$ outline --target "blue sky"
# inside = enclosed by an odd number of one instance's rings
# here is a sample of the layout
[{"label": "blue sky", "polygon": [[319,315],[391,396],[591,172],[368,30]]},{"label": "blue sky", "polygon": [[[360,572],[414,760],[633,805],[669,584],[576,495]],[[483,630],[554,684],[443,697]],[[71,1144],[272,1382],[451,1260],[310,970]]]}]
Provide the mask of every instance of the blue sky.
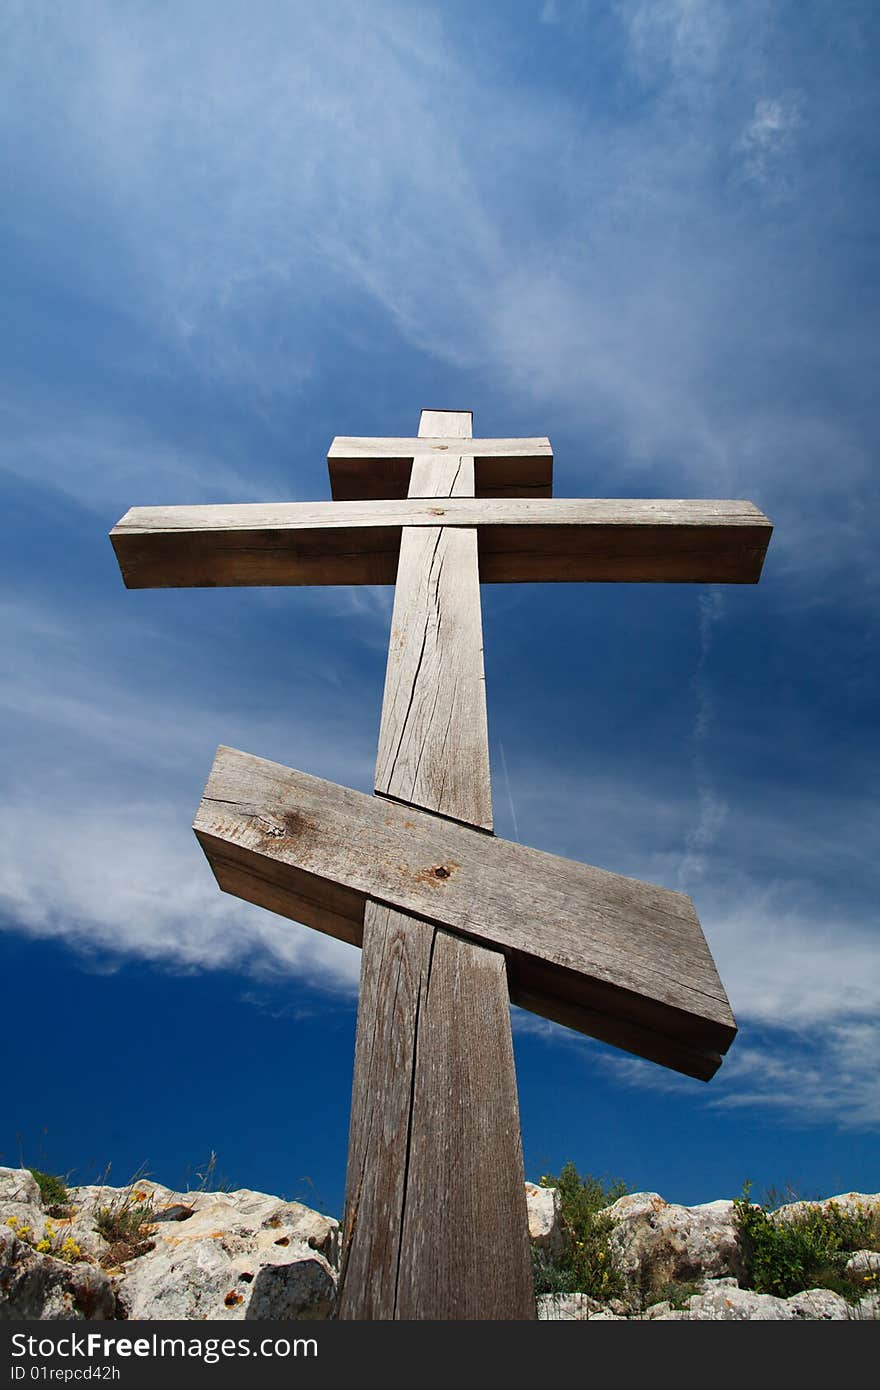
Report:
[{"label": "blue sky", "polygon": [[10,0],[0,18],[3,337],[0,447],[4,516],[0,893],[4,1044],[11,1051],[0,1151],[84,1179],[110,1163],[120,1181],[141,1165],[173,1186],[213,1151],[229,1180],[341,1208],[359,953],[219,893],[189,827],[218,742],[370,790],[392,596],[390,588],[125,592],[106,534],[131,504],[327,498],[326,450],[334,434],[414,434],[421,407],[473,409],[478,435],[550,435],[557,496],[750,497],[777,526],[759,586],[486,586],[482,599],[497,833],[692,894],[741,1030],[710,1085],[684,1079],[514,1011],[527,1173],[535,1178],[567,1161],[686,1202],[736,1194],[745,1180],[817,1194],[878,1188],[877,673],[877,368],[880,11],[872,3],[545,0],[532,3],[185,3]]}]

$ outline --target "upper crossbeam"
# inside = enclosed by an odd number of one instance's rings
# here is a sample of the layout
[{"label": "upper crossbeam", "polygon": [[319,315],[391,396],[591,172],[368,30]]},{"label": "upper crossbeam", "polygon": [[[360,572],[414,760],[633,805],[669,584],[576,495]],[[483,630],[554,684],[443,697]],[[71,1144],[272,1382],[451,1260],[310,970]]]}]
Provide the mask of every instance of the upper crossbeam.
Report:
[{"label": "upper crossbeam", "polygon": [[475,527],[478,534],[481,582],[582,581],[757,583],[772,530],[771,522],[751,502],[704,500],[452,498],[156,507],[133,507],[112,530],[111,538],[127,588],[198,586],[395,583],[403,527]]},{"label": "upper crossbeam", "polygon": [[387,499],[411,497],[410,482],[413,459],[461,453],[473,458],[475,495],[479,497],[551,497],[553,456],[549,438],[451,440],[448,434],[434,437],[398,438],[335,437],[328,453],[328,466],[333,500]]}]

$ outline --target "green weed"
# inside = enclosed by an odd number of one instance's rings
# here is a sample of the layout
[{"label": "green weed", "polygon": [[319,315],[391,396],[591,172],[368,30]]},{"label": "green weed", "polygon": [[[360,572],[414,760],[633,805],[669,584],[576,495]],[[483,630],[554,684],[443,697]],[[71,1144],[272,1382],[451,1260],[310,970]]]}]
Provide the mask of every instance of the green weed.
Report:
[{"label": "green weed", "polygon": [[[148,1187],[142,1185],[145,1174],[141,1170],[130,1182],[126,1189],[107,1204],[99,1208],[95,1217],[95,1230],[107,1241],[109,1249],[101,1259],[102,1264],[117,1265],[154,1247],[148,1238],[152,1234],[154,1215],[154,1199]],[[110,1170],[109,1165],[103,1178],[105,1183]]]},{"label": "green weed", "polygon": [[689,1298],[703,1291],[700,1282],[692,1281],[671,1281],[658,1286],[653,1292],[649,1302],[668,1302],[672,1310],[681,1311],[687,1309]]},{"label": "green weed", "polygon": [[870,1211],[848,1213],[830,1202],[826,1207],[808,1206],[789,1219],[779,1219],[767,1205],[753,1204],[749,1199],[750,1186],[746,1184],[742,1194],[734,1203],[745,1268],[744,1287],[784,1298],[812,1288],[826,1288],[854,1301],[874,1286],[877,1278],[852,1273],[844,1268],[852,1251],[862,1249],[880,1249],[880,1218]]},{"label": "green weed", "polygon": [[624,1295],[627,1284],[617,1264],[609,1239],[612,1223],[604,1213],[606,1208],[627,1192],[626,1184],[618,1181],[607,1183],[588,1175],[581,1176],[573,1163],[568,1162],[558,1176],[544,1175],[540,1185],[559,1189],[562,1218],[570,1237],[570,1245],[565,1254],[551,1261],[543,1251],[533,1250],[533,1270],[536,1294],[582,1292],[602,1301]]},{"label": "green weed", "polygon": [[47,1173],[31,1167],[30,1172],[38,1184],[43,1204],[47,1209],[58,1208],[66,1208],[70,1200],[69,1192],[65,1182],[60,1176]]}]

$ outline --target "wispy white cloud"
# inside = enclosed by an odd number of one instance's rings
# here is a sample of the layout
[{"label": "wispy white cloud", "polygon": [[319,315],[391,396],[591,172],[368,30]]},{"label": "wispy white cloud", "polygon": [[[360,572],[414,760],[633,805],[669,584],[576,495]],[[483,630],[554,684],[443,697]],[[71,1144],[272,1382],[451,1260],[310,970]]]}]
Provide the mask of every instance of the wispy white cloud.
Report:
[{"label": "wispy white cloud", "polygon": [[[621,1085],[658,1093],[698,1096],[708,1108],[721,1110],[756,1109],[769,1112],[775,1120],[808,1127],[830,1124],[842,1131],[873,1130],[880,1122],[880,1082],[876,1062],[880,992],[876,971],[877,944],[868,930],[859,943],[844,939],[836,950],[830,942],[817,946],[814,924],[796,922],[793,913],[787,924],[790,934],[787,953],[775,962],[776,986],[760,1000],[750,994],[757,1007],[738,1011],[740,1032],[709,1087],[653,1064],[594,1044],[567,1030],[517,1010],[513,1019],[515,1031],[542,1038],[549,1045],[589,1051],[589,1066],[599,1065]],[[867,972],[856,991],[851,984],[860,972]],[[821,969],[830,968],[826,984],[819,984]],[[747,956],[751,942],[744,939],[742,949]],[[786,1015],[786,1000],[795,1006]],[[760,960],[754,970],[760,977]]]},{"label": "wispy white cloud", "polygon": [[757,100],[752,118],[741,135],[737,148],[742,155],[744,175],[779,199],[790,192],[789,180],[782,162],[801,123],[798,101],[792,97]]},{"label": "wispy white cloud", "polygon": [[174,439],[170,429],[165,437],[148,423],[127,415],[59,399],[46,389],[12,391],[8,386],[0,397],[0,472],[50,494],[60,493],[83,509],[103,513],[124,510],[134,496],[141,504],[193,502],[205,498],[236,501],[276,499],[278,494],[251,460],[230,460],[194,446],[187,449]]},{"label": "wispy white cloud", "polygon": [[[575,100],[509,87],[460,45],[442,9],[394,5],[267,5],[246,17],[240,7],[190,6],[170,28],[161,8],[125,12],[101,2],[74,16],[34,2],[7,17],[7,119],[66,194],[71,215],[96,216],[114,231],[115,282],[132,286],[125,311],[150,323],[189,364],[252,395],[295,399],[320,366],[313,328],[332,300],[338,317],[345,302],[373,301],[414,347],[490,382],[508,398],[586,438],[597,461],[563,460],[576,486],[595,486],[613,456],[618,480],[736,496],[748,494],[780,516],[776,549],[804,571],[805,547],[820,494],[834,499],[820,547],[834,565],[869,565],[864,503],[869,450],[839,411],[767,386],[799,368],[850,390],[860,372],[832,352],[826,312],[802,292],[804,275],[833,303],[819,205],[796,257],[778,253],[776,224],[730,196],[738,170],[752,186],[782,187],[807,99],[774,69],[773,16],[760,4],[731,8],[708,0],[651,0],[611,9],[641,97],[627,117],[590,124]],[[131,465],[113,434],[76,473]],[[551,220],[535,216],[535,184],[524,168],[561,193]],[[210,460],[162,458],[166,475],[210,468]],[[82,266],[82,279],[99,298],[107,287],[98,261]],[[579,6],[581,41],[588,44],[592,7]],[[800,204],[792,207],[786,236],[799,237]],[[563,23],[571,8],[559,4],[543,16]],[[812,157],[834,161],[828,135]],[[45,83],[23,80],[34,71],[53,74]]]},{"label": "wispy white cloud", "polygon": [[[9,54],[18,70],[35,61],[64,71],[38,129],[54,171],[82,197],[86,180],[113,220],[138,291],[132,309],[158,316],[196,358],[241,384],[259,379],[285,392],[310,368],[310,310],[341,285],[379,296],[413,336],[425,335],[423,304],[429,285],[444,285],[450,317],[459,315],[468,294],[498,249],[497,234],[465,151],[462,124],[475,119],[475,98],[433,12],[388,4],[368,9],[341,1],[330,9],[272,3],[246,19],[238,7],[195,6],[170,29],[161,11],[144,10],[122,17],[115,7],[102,4],[46,35],[35,13],[24,17],[11,37]],[[455,133],[449,131],[449,109],[458,108]],[[444,101],[434,100],[433,83],[442,82]],[[18,82],[9,102],[23,99]]]},{"label": "wispy white cloud", "polygon": [[752,1045],[747,1042],[732,1053],[725,1085],[714,1103],[720,1108],[763,1108],[800,1125],[832,1123],[843,1130],[870,1130],[880,1124],[880,1077],[876,1063],[878,1037],[875,1018],[854,1018],[833,1027],[820,1027],[807,1031],[793,1043],[789,1036],[784,1039],[785,1047],[774,1047],[774,1038]]},{"label": "wispy white cloud", "polygon": [[46,607],[33,601],[0,604],[0,630],[17,659],[0,674],[0,700],[4,729],[4,795],[0,811],[0,911],[8,929],[62,941],[77,949],[114,960],[145,959],[174,968],[234,968],[255,975],[281,971],[329,989],[355,989],[359,955],[350,947],[221,894],[189,826],[216,744],[233,729],[246,749],[271,756],[287,746],[326,775],[350,782],[368,781],[373,762],[362,757],[349,703],[342,713],[327,692],[292,708],[256,709],[243,686],[230,679],[216,697],[201,684],[165,683],[161,667],[198,663],[195,642],[184,652],[179,639],[132,615],[124,625],[105,613]]},{"label": "wispy white cloud", "polygon": [[834,1023],[820,1020],[808,1027],[793,1028],[753,1025],[748,1018],[740,1018],[740,1033],[709,1086],[640,1059],[592,1043],[580,1035],[519,1010],[513,1010],[513,1032],[542,1039],[547,1045],[584,1052],[588,1067],[600,1066],[619,1085],[658,1094],[698,1096],[708,1109],[729,1110],[754,1109],[767,1112],[776,1123],[786,1122],[803,1127],[831,1125],[842,1131],[869,1131],[880,1125],[880,1091],[876,1063],[878,1032],[874,1016],[854,1015]]},{"label": "wispy white cloud", "polygon": [[833,901],[811,901],[795,881],[769,885],[749,883],[747,879],[735,887],[699,894],[701,914],[716,960],[736,1012],[761,1025],[799,1030],[817,1026],[825,1029],[839,1021],[858,1017],[875,1024],[880,1014],[880,947],[876,924],[870,911],[856,908],[835,909]]},{"label": "wispy white cloud", "polygon": [[[573,444],[558,461],[570,492],[633,490],[753,496],[778,522],[769,563],[797,607],[876,595],[874,447],[864,423],[873,405],[872,336],[838,290],[823,199],[800,194],[806,144],[821,113],[824,139],[810,147],[812,190],[838,177],[840,144],[833,90],[823,114],[784,70],[766,5],[654,0],[613,7],[633,98],[598,122],[583,116],[596,74],[569,95],[513,86],[458,40],[442,7],[385,4],[185,6],[170,25],[165,7],[59,7],[31,0],[4,7],[6,159],[43,170],[55,207],[10,198],[11,220],[24,238],[45,237],[47,225],[101,230],[76,240],[76,286],[162,345],[131,370],[166,375],[181,363],[257,403],[296,401],[325,368],[314,345],[315,325],[333,304],[343,322],[367,302],[416,350],[492,387],[511,416],[550,417]],[[258,957],[351,983],[351,954],[218,896],[180,819],[149,799],[112,791],[93,769],[160,760],[182,787],[200,784],[205,728],[268,754],[286,742],[281,725],[226,689],[217,710],[139,690],[98,658],[113,634],[30,609],[13,632],[18,661],[0,689],[7,713],[41,731],[37,747],[66,746],[63,777],[82,784],[74,819],[58,800],[58,767],[35,778],[11,755],[3,840],[6,903],[28,930],[193,965],[247,960],[244,943],[254,931]],[[577,769],[550,788],[546,768],[517,770],[513,794],[524,839],[655,881],[699,886],[699,909],[740,1016],[764,1027],[785,1024],[787,1039],[817,1020],[817,1045],[867,1087],[868,1014],[878,1003],[875,938],[859,907],[838,906],[826,876],[867,873],[874,860],[861,799],[798,790],[796,817],[767,778],[747,814],[712,777],[713,688],[697,674],[694,753],[686,785],[660,791]],[[5,397],[2,468],[89,507],[279,495],[277,478],[234,454],[188,449],[152,424],[34,394]],[[369,761],[351,740],[339,701],[321,716],[316,701],[286,738],[321,750],[322,773],[346,781],[369,777]],[[390,596],[368,590],[314,597],[376,650],[384,644]],[[593,6],[557,1],[535,16],[588,44]],[[27,623],[51,645],[51,663],[27,643]],[[859,171],[834,196],[859,202]],[[42,847],[48,835],[63,848],[48,871]],[[718,613],[704,610],[704,649]],[[173,896],[156,885],[191,883]]]},{"label": "wispy white cloud", "polygon": [[[6,793],[0,815],[0,901],[6,919],[20,930],[114,959],[141,958],[180,968],[286,972],[332,989],[354,989],[358,970],[356,952],[220,894],[188,826],[215,742],[223,740],[272,757],[296,747],[315,771],[349,785],[370,785],[373,740],[357,741],[351,715],[362,695],[341,689],[293,712],[283,707],[283,680],[268,679],[267,700],[260,710],[249,708],[248,686],[229,683],[215,701],[201,687],[144,685],[138,651],[151,650],[153,666],[179,668],[184,654],[154,624],[47,609],[33,602],[0,608],[0,621],[18,657],[0,681],[0,704],[4,712]],[[871,1047],[880,1010],[880,953],[872,915],[864,904],[838,904],[834,885],[853,876],[869,882],[876,840],[869,808],[842,798],[802,795],[799,822],[791,824],[786,789],[733,816],[723,840],[708,832],[698,784],[659,787],[646,776],[569,764],[565,773],[533,770],[519,758],[513,792],[523,840],[652,881],[674,885],[683,865],[698,856],[705,871],[687,882],[743,1031],[731,1057],[750,1054],[757,1029],[763,1052],[782,1068],[785,1049],[812,1035],[810,1077],[824,1065],[823,1113],[847,1123],[869,1113]],[[758,1080],[725,1064],[723,1095],[731,1105],[754,1093]],[[833,1082],[843,1056],[854,1088],[866,1096],[860,1110]],[[779,1098],[787,1113],[810,1103],[810,1088],[791,1083]],[[657,1087],[656,1067],[622,1071],[623,1078]],[[718,617],[712,607],[703,612],[705,647]],[[518,1024],[558,1037],[550,1025],[520,1019]],[[761,1103],[773,1104],[774,1089],[768,1082]]]},{"label": "wispy white cloud", "polygon": [[[872,887],[875,881],[876,807],[846,795],[801,791],[795,817],[787,788],[757,787],[752,805],[726,808],[725,836],[718,835],[717,817],[707,811],[698,767],[692,786],[660,789],[643,776],[638,786],[620,775],[604,775],[595,766],[533,776],[517,769],[517,805],[524,839],[630,875],[690,891],[741,1031],[717,1078],[703,1096],[706,1104],[745,1105],[756,1095],[760,1104],[801,1123],[828,1122],[844,1127],[868,1128],[880,1119],[875,1057],[880,1038],[880,948]],[[607,1051],[597,1054],[621,1082],[638,1087],[693,1091],[697,1084],[648,1063]],[[582,1046],[577,1035],[517,1011],[514,1026],[560,1046]],[[710,641],[711,619],[704,613],[704,641]],[[707,748],[704,775],[712,776]],[[858,885],[854,898],[844,889]]]},{"label": "wispy white cloud", "polygon": [[233,965],[261,971],[270,958],[280,968],[331,986],[357,979],[349,950],[220,894],[189,827],[218,742],[236,742],[253,753],[283,758],[351,785],[369,784],[373,749],[359,733],[361,711],[341,687],[321,678],[321,661],[312,661],[294,699],[283,699],[283,675],[278,675],[275,701],[256,704],[251,687],[231,670],[219,690],[201,680],[203,638],[167,631],[150,616],[127,611],[123,621],[111,611],[78,605],[74,594],[67,605],[7,599],[0,606],[0,630],[15,659],[0,672],[0,709],[3,713],[4,797],[0,815],[0,901],[6,921],[29,933],[59,938],[94,951],[208,968]]},{"label": "wispy white cloud", "polygon": [[221,893],[194,838],[165,802],[143,802],[120,794],[86,799],[74,809],[46,803],[37,787],[29,798],[18,796],[0,809],[0,912],[18,931],[39,938],[60,940],[74,949],[113,960],[147,960],[171,969],[235,969],[259,977],[284,973],[326,989],[356,990],[360,955],[354,948]]},{"label": "wispy white cloud", "polygon": [[731,26],[729,8],[718,0],[623,0],[615,6],[627,32],[635,60],[646,77],[656,81],[657,71],[667,67],[677,74],[696,75],[702,79],[715,78]]}]

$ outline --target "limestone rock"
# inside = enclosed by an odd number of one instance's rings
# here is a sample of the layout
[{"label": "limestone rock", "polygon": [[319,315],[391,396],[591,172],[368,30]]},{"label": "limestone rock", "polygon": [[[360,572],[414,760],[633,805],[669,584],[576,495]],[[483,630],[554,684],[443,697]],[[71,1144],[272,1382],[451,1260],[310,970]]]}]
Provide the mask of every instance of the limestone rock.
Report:
[{"label": "limestone rock", "polygon": [[880,1274],[880,1252],[872,1250],[860,1250],[854,1252],[846,1264],[846,1270],[856,1274],[869,1275],[873,1273]]},{"label": "limestone rock", "polygon": [[333,1266],[338,1262],[339,1244],[339,1221],[321,1214],[297,1202],[286,1202],[275,1196],[245,1189],[221,1195],[248,1224],[264,1229],[282,1231],[290,1237],[304,1243],[321,1253]]},{"label": "limestone rock", "polygon": [[606,1210],[612,1224],[610,1243],[624,1271],[647,1291],[660,1288],[669,1283],[706,1278],[741,1277],[743,1267],[733,1202],[722,1200],[690,1207],[668,1204],[658,1193],[636,1193],[622,1197]]},{"label": "limestone rock", "polygon": [[0,1319],[9,1320],[37,1319],[112,1319],[118,1316],[115,1291],[110,1280],[102,1270],[89,1263],[70,1264],[46,1254],[39,1253],[26,1243],[18,1239],[9,1228],[0,1227]]},{"label": "limestone rock", "polygon": [[[139,1186],[133,1197],[148,1203],[152,1219],[148,1233],[154,1249],[124,1262],[119,1271],[119,1299],[128,1318],[184,1319],[327,1318],[335,1301],[335,1275],[327,1257],[335,1258],[338,1247],[338,1222],[298,1204],[255,1191],[175,1193],[152,1184]],[[89,1206],[107,1205],[107,1194],[77,1192]]]},{"label": "limestone rock", "polygon": [[280,1202],[274,1198],[274,1204],[264,1217],[262,1224],[264,1229],[275,1230],[282,1228],[296,1238],[322,1254],[334,1268],[338,1266],[340,1241],[340,1226],[338,1221],[296,1202]]},{"label": "limestone rock", "polygon": [[29,1170],[22,1168],[16,1169],[0,1166],[0,1209],[4,1209],[8,1203],[30,1205],[41,1209],[42,1203],[39,1186]]},{"label": "limestone rock", "polygon": [[91,1185],[71,1189],[71,1199],[76,1204],[77,1220],[93,1229],[95,1216],[104,1208],[139,1205],[145,1208],[152,1239],[161,1247],[206,1236],[224,1240],[228,1253],[248,1249],[256,1233],[264,1229],[275,1233],[266,1237],[266,1245],[304,1244],[317,1251],[334,1267],[338,1261],[339,1243],[339,1222],[295,1202],[287,1202],[275,1196],[246,1189],[229,1192],[193,1192],[177,1193],[157,1183],[142,1181],[123,1188]]},{"label": "limestone rock", "polygon": [[852,1310],[852,1316],[854,1320],[880,1321],[880,1293],[864,1296],[858,1304]]},{"label": "limestone rock", "polygon": [[793,1295],[784,1301],[793,1310],[795,1318],[815,1320],[851,1320],[853,1316],[852,1306],[840,1295],[828,1289],[813,1289]]},{"label": "limestone rock", "polygon": [[560,1193],[557,1188],[544,1187],[527,1182],[525,1186],[530,1240],[534,1247],[546,1252],[551,1259],[557,1258],[568,1249],[570,1238],[562,1222]]},{"label": "limestone rock", "polygon": [[39,1237],[42,1232],[46,1218],[41,1205],[11,1201],[5,1201],[0,1204],[0,1225],[5,1225],[13,1228],[17,1225],[27,1227]]},{"label": "limestone rock", "polygon": [[339,1222],[295,1202],[287,1202],[276,1196],[247,1189],[225,1192],[175,1192],[156,1183],[144,1181],[125,1188],[111,1188],[104,1186],[86,1186],[71,1189],[71,1198],[83,1212],[97,1213],[100,1207],[117,1204],[122,1200],[149,1207],[152,1222],[159,1226],[188,1223],[197,1217],[204,1223],[211,1224],[202,1214],[209,1208],[213,1209],[215,1223],[225,1226],[239,1224],[252,1231],[264,1227],[284,1227],[332,1261],[338,1249]]},{"label": "limestone rock", "polygon": [[69,1188],[69,1201],[82,1215],[94,1217],[104,1208],[118,1208],[122,1206],[141,1206],[157,1211],[173,1202],[175,1197],[171,1190],[149,1180],[141,1180],[122,1187],[113,1187],[106,1184],[82,1185]]},{"label": "limestone rock", "polygon": [[775,1220],[791,1220],[817,1209],[826,1212],[832,1204],[843,1214],[849,1216],[864,1216],[873,1214],[880,1217],[880,1194],[866,1194],[854,1192],[849,1192],[817,1201],[799,1201],[779,1207],[773,1214]]},{"label": "limestone rock", "polygon": [[276,1258],[259,1263],[254,1273],[252,1259],[241,1258],[236,1262],[239,1272],[239,1289],[245,1296],[241,1316],[250,1320],[256,1319],[301,1320],[329,1318],[335,1302],[336,1288],[332,1272],[324,1259],[316,1253],[307,1256],[302,1249],[291,1248],[289,1258],[280,1261]]},{"label": "limestone rock", "polygon": [[118,1297],[129,1319],[315,1319],[328,1317],[335,1298],[335,1278],[325,1258],[301,1243],[282,1247],[241,1249],[242,1237],[213,1238],[209,1235],[162,1246],[125,1266]]},{"label": "limestone rock", "polygon": [[[0,1168],[0,1318],[265,1319],[314,1319],[333,1316],[340,1223],[302,1205],[254,1190],[177,1192],[145,1178],[121,1188],[90,1184],[71,1189],[67,1215],[52,1217],[43,1208],[38,1185],[28,1170]],[[880,1291],[868,1294],[855,1306],[828,1290],[815,1289],[784,1299],[740,1289],[744,1271],[733,1202],[720,1201],[689,1207],[668,1204],[657,1192],[626,1195],[608,1208],[611,1247],[630,1283],[627,1297],[604,1304],[582,1293],[547,1294],[537,1301],[540,1320],[880,1320]],[[571,1237],[562,1220],[558,1190],[525,1184],[532,1246],[554,1261],[565,1256]],[[880,1214],[880,1195],[849,1193],[817,1203],[791,1203],[774,1215],[782,1222],[833,1203],[845,1214]],[[124,1212],[140,1208],[143,1238],[110,1244],[95,1228],[102,1209]],[[847,1266],[865,1288],[877,1289],[880,1251],[850,1251]],[[670,1285],[698,1285],[697,1293],[639,1308]],[[71,1263],[59,1257],[64,1241],[74,1242],[84,1258]]]},{"label": "limestone rock", "polygon": [[78,1223],[75,1213],[65,1217],[54,1216],[44,1209],[39,1187],[28,1170],[0,1169],[0,1226],[10,1229],[24,1244],[33,1247],[46,1239],[56,1251],[68,1237],[75,1241],[79,1251],[88,1256],[98,1256],[103,1243],[93,1230],[94,1222],[88,1219]]},{"label": "limestone rock", "polygon": [[205,1319],[228,1316],[228,1308],[222,1300],[234,1286],[235,1279],[227,1252],[209,1238],[188,1242],[183,1251],[157,1251],[150,1257],[138,1257],[123,1267],[119,1288],[120,1304],[127,1318],[180,1319]]},{"label": "limestone rock", "polygon": [[[51,1218],[42,1210],[38,1185],[27,1170],[0,1169],[0,1228],[3,1250],[0,1316],[42,1318],[65,1317],[200,1318],[319,1318],[328,1316],[334,1304],[336,1276],[330,1262],[338,1259],[339,1223],[298,1203],[255,1191],[178,1193],[144,1178],[120,1189],[103,1184],[72,1187],[66,1216]],[[141,1208],[144,1222],[142,1250],[133,1256],[131,1242],[110,1244],[95,1228],[102,1210],[125,1212]],[[65,1241],[74,1241],[85,1258],[73,1264],[53,1256]],[[34,1247],[43,1239],[51,1239],[53,1252],[40,1252]]]},{"label": "limestone rock", "polygon": [[538,1320],[587,1320],[593,1317],[606,1314],[607,1308],[597,1300],[583,1293],[573,1293],[569,1294],[549,1294],[540,1296],[537,1301]]},{"label": "limestone rock", "polygon": [[705,1290],[689,1297],[684,1308],[674,1308],[667,1302],[657,1304],[648,1309],[643,1317],[647,1320],[850,1320],[857,1315],[842,1297],[827,1290],[815,1289],[784,1299],[739,1288],[734,1281],[708,1281]]},{"label": "limestone rock", "polygon": [[784,1299],[740,1289],[734,1277],[705,1281],[703,1289],[687,1298],[682,1306],[674,1306],[668,1301],[658,1302],[641,1313],[622,1313],[620,1308],[603,1305],[583,1294],[546,1295],[538,1300],[538,1320],[783,1320],[792,1321],[815,1320],[859,1320],[876,1318],[880,1312],[880,1297],[872,1296],[855,1305],[848,1304],[842,1297],[828,1290],[815,1289]]}]

